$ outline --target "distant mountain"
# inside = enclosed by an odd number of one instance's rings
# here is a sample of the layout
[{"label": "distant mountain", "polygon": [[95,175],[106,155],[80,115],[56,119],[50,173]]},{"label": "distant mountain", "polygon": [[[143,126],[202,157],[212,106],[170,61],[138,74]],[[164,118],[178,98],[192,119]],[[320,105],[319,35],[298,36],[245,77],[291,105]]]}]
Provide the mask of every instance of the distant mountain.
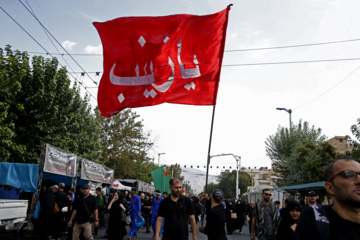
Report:
[{"label": "distant mountain", "polygon": [[[206,179],[206,171],[202,171],[197,169],[191,168],[181,168],[182,170],[181,174],[184,178],[184,182],[189,182],[186,184],[189,184],[194,193],[194,194],[198,194],[202,192],[204,188]],[[217,183],[217,176],[211,175],[209,173],[208,182],[209,183]]]}]

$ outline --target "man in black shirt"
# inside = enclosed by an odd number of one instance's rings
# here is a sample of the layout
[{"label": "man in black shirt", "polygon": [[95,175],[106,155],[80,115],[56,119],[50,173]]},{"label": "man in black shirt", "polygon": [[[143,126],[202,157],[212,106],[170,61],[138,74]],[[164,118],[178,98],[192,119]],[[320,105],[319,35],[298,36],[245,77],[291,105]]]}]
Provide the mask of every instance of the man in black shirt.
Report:
[{"label": "man in black shirt", "polygon": [[91,229],[92,231],[92,225],[90,222],[90,216],[93,212],[94,216],[94,227],[98,227],[99,223],[98,213],[96,199],[93,195],[90,195],[90,188],[88,184],[82,185],[83,197],[76,199],[73,204],[73,213],[69,222],[69,227],[73,226],[73,222],[75,219],[75,224],[73,228],[73,240],[78,240],[80,232],[84,229],[84,235],[85,239],[89,240],[93,240]]},{"label": "man in black shirt", "polygon": [[227,240],[225,229],[225,211],[224,207],[222,203],[224,196],[223,192],[219,189],[214,189],[212,192],[210,197],[211,201],[211,207],[212,208],[208,209],[207,216],[206,226],[201,226],[199,227],[199,231],[204,233],[208,236],[208,240]]},{"label": "man in black shirt", "polygon": [[67,195],[64,191],[65,185],[64,183],[59,183],[58,187],[58,191],[56,193],[55,202],[56,202],[58,206],[60,211],[54,215],[54,223],[55,221],[54,228],[54,233],[52,237],[52,238],[56,239],[60,239],[61,235],[61,232],[66,229],[65,228],[64,226],[65,222],[64,220],[66,214],[63,212],[61,210],[68,205],[68,200]]},{"label": "man in black shirt", "polygon": [[302,240],[321,239],[340,240],[344,239],[349,240],[356,239],[360,239],[360,163],[351,158],[345,157],[340,157],[329,164],[324,171],[325,179],[325,190],[333,197],[334,201],[333,206],[328,206],[316,205],[305,208],[301,213],[296,229],[296,240]]},{"label": "man in black shirt", "polygon": [[151,214],[150,214],[154,196],[152,195],[150,195],[148,200],[145,200],[144,205],[143,216],[145,220],[146,233],[148,233],[150,232],[149,227],[150,229],[150,220]]},{"label": "man in black shirt", "polygon": [[182,185],[181,181],[177,177],[170,180],[169,186],[171,193],[169,197],[161,201],[159,206],[158,215],[156,223],[156,232],[155,234],[156,240],[160,240],[159,235],[164,217],[165,218],[164,223],[163,240],[188,240],[188,223],[190,218],[191,229],[192,229],[193,240],[197,240],[197,236],[196,223],[194,215],[194,210],[191,201],[188,197],[181,195]]}]

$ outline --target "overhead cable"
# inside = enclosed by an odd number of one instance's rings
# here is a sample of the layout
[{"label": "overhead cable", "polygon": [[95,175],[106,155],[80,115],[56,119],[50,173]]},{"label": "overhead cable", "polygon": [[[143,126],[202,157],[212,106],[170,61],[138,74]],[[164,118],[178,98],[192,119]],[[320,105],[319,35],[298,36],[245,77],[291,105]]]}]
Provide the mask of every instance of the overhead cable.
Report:
[{"label": "overhead cable", "polygon": [[[255,48],[243,49],[238,49],[226,50],[223,52],[236,52],[253,51],[266,50],[283,49],[290,48],[307,47],[323,45],[335,44],[342,43],[351,42],[360,41],[360,39],[349,39],[347,40],[331,41],[327,42],[317,43],[304,44],[294,45],[283,46],[273,47]],[[104,54],[98,54],[74,53],[70,55],[85,56],[101,56]],[[37,54],[46,54],[48,53],[34,52],[30,52],[28,53]],[[52,54],[55,55],[67,55],[69,54],[54,53]]]},{"label": "overhead cable", "polygon": [[[57,51],[60,55],[60,52],[56,46],[53,41],[49,36],[49,35],[46,30],[45,30],[43,26],[42,25],[42,30],[43,28],[44,32],[48,38],[50,42],[51,42],[53,46]],[[70,65],[66,60],[62,54],[61,56],[62,58],[66,64],[70,69],[76,76],[77,77],[78,77]],[[37,20],[37,18],[35,12],[33,10],[27,0],[26,1],[26,2],[28,5],[31,11]]]},{"label": "overhead cable", "polygon": [[[40,47],[52,57],[55,57],[47,51],[34,37],[19,24],[8,12],[7,14],[7,11],[0,6],[0,9],[14,21],[24,32],[28,34],[28,36],[30,36]],[[77,80],[77,78],[76,78],[69,72],[68,72],[72,78],[73,77],[82,87],[82,83]],[[96,98],[91,94],[93,93],[89,92],[85,87],[85,89],[90,95],[91,96],[96,100]],[[59,63],[61,67],[65,67],[60,63]]]},{"label": "overhead cable", "polygon": [[[346,61],[353,61],[360,60],[360,58],[349,58],[345,59],[332,59],[314,60],[295,61],[276,62],[272,62],[256,63],[249,63],[231,64],[223,64],[222,67],[234,67],[249,66],[268,65],[290,64],[294,64],[311,63],[331,62]],[[95,72],[86,72],[88,73],[95,74],[99,75],[99,73],[103,73],[102,71],[99,71]],[[70,72],[73,73],[84,73],[82,72]]]},{"label": "overhead cable", "polygon": [[360,39],[349,39],[351,40],[346,40],[334,41],[318,43],[305,44],[295,45],[284,46],[274,47],[254,48],[248,49],[228,50],[225,50],[225,52],[233,52],[245,51],[249,51],[268,50],[280,49],[289,48],[306,47],[324,45],[333,44],[344,43],[349,42],[360,41]]},{"label": "overhead cable", "polygon": [[[18,1],[27,9],[27,10],[38,22],[50,35],[61,47],[67,54],[67,55],[71,57],[71,58],[82,70],[82,71],[86,73],[86,72],[81,66],[72,56],[72,55],[67,52],[67,51],[62,45],[51,33],[37,18],[22,2],[21,0]],[[92,80],[95,85],[97,85],[96,81],[95,81],[87,74],[88,77]]]},{"label": "overhead cable", "polygon": [[351,72],[345,77],[340,81],[323,93],[317,97],[306,103],[295,108],[293,109],[298,109],[303,107],[311,103],[312,103],[326,94],[332,90],[347,79],[348,78],[358,70],[360,69],[360,67],[359,65],[356,69]]}]

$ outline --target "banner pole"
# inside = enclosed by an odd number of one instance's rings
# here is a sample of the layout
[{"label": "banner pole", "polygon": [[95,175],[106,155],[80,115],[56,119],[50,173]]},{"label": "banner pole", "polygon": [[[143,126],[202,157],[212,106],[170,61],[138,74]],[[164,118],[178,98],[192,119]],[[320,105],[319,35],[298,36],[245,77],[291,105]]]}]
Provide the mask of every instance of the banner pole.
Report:
[{"label": "banner pole", "polygon": [[205,192],[206,193],[207,193],[208,181],[209,169],[210,159],[211,159],[210,155],[211,149],[212,137],[214,121],[215,110],[215,106],[217,105],[213,105],[213,109],[211,125],[210,133],[209,144],[208,150],[207,163],[206,179]]}]

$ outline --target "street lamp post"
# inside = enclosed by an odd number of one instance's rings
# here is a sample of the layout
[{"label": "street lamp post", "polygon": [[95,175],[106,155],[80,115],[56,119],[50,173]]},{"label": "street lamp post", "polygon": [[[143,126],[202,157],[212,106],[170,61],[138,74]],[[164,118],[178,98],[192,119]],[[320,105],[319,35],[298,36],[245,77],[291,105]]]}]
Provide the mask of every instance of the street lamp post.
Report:
[{"label": "street lamp post", "polygon": [[290,126],[289,131],[291,129],[292,125],[291,116],[292,110],[291,109],[281,108],[276,108],[276,110],[281,110],[285,111],[289,113],[289,120]]},{"label": "street lamp post", "polygon": [[158,164],[160,167],[160,155],[166,154],[164,153],[158,153]]},{"label": "street lamp post", "polygon": [[231,153],[227,154],[222,154],[210,156],[210,158],[220,156],[224,156],[231,155],[235,158],[236,162],[236,169],[237,167],[236,172],[236,198],[240,197],[239,196],[239,191],[238,193],[239,189],[238,187],[239,181],[238,183],[239,175],[239,171],[241,163],[240,160],[241,162],[241,157],[239,156],[237,156]]}]

